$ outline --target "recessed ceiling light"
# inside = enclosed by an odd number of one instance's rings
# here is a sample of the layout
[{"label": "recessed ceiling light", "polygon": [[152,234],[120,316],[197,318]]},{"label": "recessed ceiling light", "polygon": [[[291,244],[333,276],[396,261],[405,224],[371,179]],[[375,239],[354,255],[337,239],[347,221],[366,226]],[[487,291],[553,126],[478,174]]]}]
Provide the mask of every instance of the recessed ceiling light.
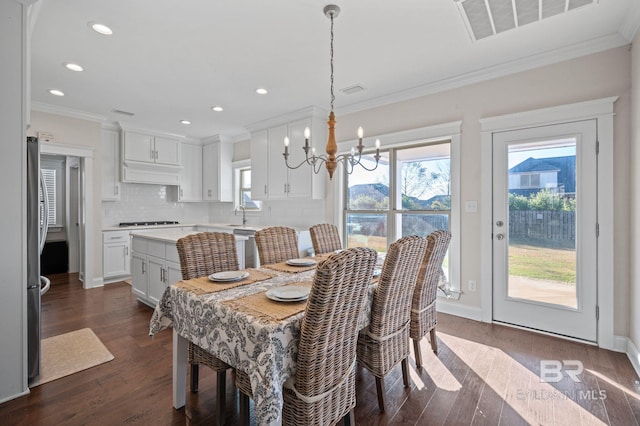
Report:
[{"label": "recessed ceiling light", "polygon": [[49,93],[56,96],[64,96],[64,92],[61,91],[57,89],[53,89],[49,90]]},{"label": "recessed ceiling light", "polygon": [[211,109],[214,111],[218,112],[222,112],[223,111],[223,107],[219,106],[213,106]]},{"label": "recessed ceiling light", "polygon": [[73,63],[65,63],[64,66],[68,69],[73,71],[80,72],[84,70],[83,67],[77,64]]},{"label": "recessed ceiling light", "polygon": [[180,123],[186,125],[188,125],[192,123],[188,120],[180,120]]},{"label": "recessed ceiling light", "polygon": [[101,34],[106,35],[112,35],[113,33],[112,29],[107,26],[106,25],[94,22],[88,22],[89,26],[95,31]]},{"label": "recessed ceiling light", "polygon": [[256,93],[260,95],[264,95],[268,93],[268,91],[264,88],[257,88],[256,91]]}]

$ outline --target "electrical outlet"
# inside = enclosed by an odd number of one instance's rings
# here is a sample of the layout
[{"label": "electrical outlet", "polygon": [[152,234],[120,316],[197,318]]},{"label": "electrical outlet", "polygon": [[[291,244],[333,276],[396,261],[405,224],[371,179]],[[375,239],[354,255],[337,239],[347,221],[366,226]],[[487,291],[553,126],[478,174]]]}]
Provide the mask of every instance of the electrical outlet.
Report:
[{"label": "electrical outlet", "polygon": [[468,283],[468,291],[471,292],[475,292],[477,291],[476,284],[477,284],[475,280],[469,280]]}]

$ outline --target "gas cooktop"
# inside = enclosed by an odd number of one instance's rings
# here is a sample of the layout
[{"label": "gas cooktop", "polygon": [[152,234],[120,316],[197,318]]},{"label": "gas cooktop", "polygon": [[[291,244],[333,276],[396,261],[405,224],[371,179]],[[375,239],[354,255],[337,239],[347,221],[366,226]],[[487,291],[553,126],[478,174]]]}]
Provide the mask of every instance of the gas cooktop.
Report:
[{"label": "gas cooktop", "polygon": [[123,222],[119,223],[120,227],[141,226],[167,225],[175,224],[179,224],[179,222],[177,221],[138,221],[134,222]]}]

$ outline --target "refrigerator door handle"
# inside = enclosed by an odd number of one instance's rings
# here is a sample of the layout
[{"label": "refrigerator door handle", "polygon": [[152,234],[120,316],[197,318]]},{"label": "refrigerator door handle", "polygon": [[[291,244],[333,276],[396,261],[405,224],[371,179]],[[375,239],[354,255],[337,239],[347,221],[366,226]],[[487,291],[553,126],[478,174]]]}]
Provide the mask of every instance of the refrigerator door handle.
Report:
[{"label": "refrigerator door handle", "polygon": [[41,188],[43,194],[44,202],[44,208],[42,232],[40,236],[39,248],[39,252],[41,255],[46,241],[46,237],[48,230],[49,225],[48,221],[49,215],[49,195],[47,189],[45,180],[41,169],[39,172],[40,176]]},{"label": "refrigerator door handle", "polygon": [[[41,285],[40,294],[41,296],[45,294],[50,288],[50,281],[47,277],[41,276],[40,277],[40,281]],[[44,287],[43,285],[44,283]]]}]

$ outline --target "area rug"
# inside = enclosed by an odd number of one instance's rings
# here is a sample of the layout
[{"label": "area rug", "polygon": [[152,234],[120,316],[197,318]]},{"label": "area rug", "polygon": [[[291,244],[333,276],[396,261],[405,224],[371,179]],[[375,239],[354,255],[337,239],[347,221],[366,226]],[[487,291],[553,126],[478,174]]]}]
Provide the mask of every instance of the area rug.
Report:
[{"label": "area rug", "polygon": [[67,333],[47,338],[41,341],[41,356],[40,379],[37,385],[52,381],[98,365],[112,360],[114,357],[89,327]]}]

